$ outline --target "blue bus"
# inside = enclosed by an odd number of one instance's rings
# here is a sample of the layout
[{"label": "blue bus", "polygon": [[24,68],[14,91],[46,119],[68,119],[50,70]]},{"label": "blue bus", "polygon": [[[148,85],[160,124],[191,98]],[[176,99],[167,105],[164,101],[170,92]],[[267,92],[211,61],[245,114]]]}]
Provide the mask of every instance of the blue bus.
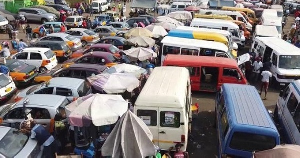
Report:
[{"label": "blue bus", "polygon": [[278,131],[270,115],[264,105],[255,87],[249,85],[231,84],[223,84],[220,91],[216,96],[216,105],[215,109],[216,115],[216,124],[218,136],[219,144],[219,153],[218,157],[238,157],[253,158],[253,152],[261,151],[274,148],[275,146],[280,144],[280,136]]}]

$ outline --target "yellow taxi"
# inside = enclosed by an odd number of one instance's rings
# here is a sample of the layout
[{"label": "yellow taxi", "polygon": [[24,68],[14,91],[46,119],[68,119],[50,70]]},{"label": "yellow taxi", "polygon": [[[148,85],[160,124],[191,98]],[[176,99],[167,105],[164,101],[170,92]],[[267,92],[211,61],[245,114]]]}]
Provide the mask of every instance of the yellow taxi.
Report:
[{"label": "yellow taxi", "polygon": [[70,30],[66,31],[66,33],[82,40],[81,41],[83,47],[89,44],[93,44],[100,40],[99,36],[100,35],[91,30],[83,28],[71,28]]}]

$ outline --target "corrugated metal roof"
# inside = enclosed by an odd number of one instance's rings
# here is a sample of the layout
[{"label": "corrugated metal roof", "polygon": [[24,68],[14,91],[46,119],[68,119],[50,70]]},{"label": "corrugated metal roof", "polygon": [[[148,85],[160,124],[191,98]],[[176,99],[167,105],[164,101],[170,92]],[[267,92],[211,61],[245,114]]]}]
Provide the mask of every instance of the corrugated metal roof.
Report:
[{"label": "corrugated metal roof", "polygon": [[133,0],[131,4],[131,8],[154,8],[156,5],[156,0]]},{"label": "corrugated metal roof", "polygon": [[226,104],[230,104],[233,106],[227,106],[227,111],[232,114],[230,115],[235,117],[236,118],[232,118],[232,121],[238,124],[242,124],[249,125],[265,127],[270,128],[274,128],[276,129],[258,93],[256,88],[252,86],[248,85],[232,84],[223,84],[222,90],[224,91],[224,96],[225,102]]}]

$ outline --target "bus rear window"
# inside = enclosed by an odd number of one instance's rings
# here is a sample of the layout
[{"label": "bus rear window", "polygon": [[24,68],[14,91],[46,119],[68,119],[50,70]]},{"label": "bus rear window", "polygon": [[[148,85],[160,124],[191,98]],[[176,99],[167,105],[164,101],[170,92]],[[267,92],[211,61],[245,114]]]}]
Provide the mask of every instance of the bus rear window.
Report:
[{"label": "bus rear window", "polygon": [[247,151],[251,152],[256,151],[261,151],[274,148],[276,145],[276,141],[274,137],[249,133],[241,132],[235,132],[232,137],[232,139],[229,145],[229,147],[233,149]]}]

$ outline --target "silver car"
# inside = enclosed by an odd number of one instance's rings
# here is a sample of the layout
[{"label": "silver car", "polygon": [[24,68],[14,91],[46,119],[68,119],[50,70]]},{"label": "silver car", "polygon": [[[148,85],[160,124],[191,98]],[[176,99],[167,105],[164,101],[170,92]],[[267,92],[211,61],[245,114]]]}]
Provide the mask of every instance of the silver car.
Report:
[{"label": "silver car", "polygon": [[24,15],[24,16],[27,20],[34,21],[39,21],[43,23],[45,22],[52,21],[56,21],[57,19],[56,15],[55,15],[51,13],[49,13],[42,9],[36,8],[20,8],[18,13],[20,14],[18,15]]},{"label": "silver car", "polygon": [[119,31],[113,27],[111,26],[99,26],[93,30],[94,32],[98,33],[100,38],[108,36],[114,36],[118,35]]},{"label": "silver car", "polygon": [[130,29],[129,25],[125,22],[110,22],[110,23],[106,25],[111,26],[113,27],[119,31],[128,31]]},{"label": "silver car", "polygon": [[40,148],[36,141],[30,138],[29,136],[19,132],[15,129],[10,127],[0,126],[0,157],[15,158],[37,158],[40,152]]}]

